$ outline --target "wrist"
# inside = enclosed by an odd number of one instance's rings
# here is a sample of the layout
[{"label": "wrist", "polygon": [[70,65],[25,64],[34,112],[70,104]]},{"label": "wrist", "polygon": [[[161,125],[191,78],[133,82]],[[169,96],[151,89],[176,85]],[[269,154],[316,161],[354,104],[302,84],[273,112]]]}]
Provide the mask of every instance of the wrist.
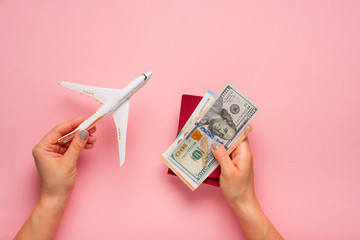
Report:
[{"label": "wrist", "polygon": [[38,205],[43,208],[49,210],[47,211],[52,211],[63,210],[65,207],[67,203],[69,196],[54,196],[43,193],[41,193],[41,194]]},{"label": "wrist", "polygon": [[246,198],[238,199],[229,202],[231,207],[236,213],[238,216],[242,216],[245,217],[248,215],[254,214],[260,210],[261,212],[261,208],[259,203],[255,195],[253,195]]}]

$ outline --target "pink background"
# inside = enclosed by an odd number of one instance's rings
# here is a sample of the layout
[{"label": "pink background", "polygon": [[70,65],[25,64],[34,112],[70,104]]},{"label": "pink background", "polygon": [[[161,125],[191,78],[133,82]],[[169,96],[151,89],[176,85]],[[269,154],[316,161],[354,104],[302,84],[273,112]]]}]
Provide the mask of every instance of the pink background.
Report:
[{"label": "pink background", "polygon": [[40,1],[2,0],[0,4],[0,54],[1,108],[0,239],[10,239],[15,235],[37,202],[40,184],[31,153],[32,147],[56,124],[78,116],[88,116],[100,106],[96,102],[57,85],[60,80],[105,87],[121,88],[143,72],[153,71],[152,79],[132,98],[129,119],[126,164],[120,169],[115,128],[111,118],[99,125],[97,133],[98,141],[94,149],[83,153],[79,162],[76,185],[57,235],[57,239],[243,239],[242,231],[232,211],[224,199],[219,188],[205,185],[192,193],[177,177],[167,175],[167,168],[158,157],[172,142],[176,134],[182,93],[201,95],[208,89],[218,93],[229,81],[260,107],[260,111],[252,123],[254,130],[249,137],[255,158],[254,164],[257,195],[265,212],[286,239],[360,239],[360,201],[360,138],[360,6],[359,1],[171,1],[166,0],[148,1]]}]

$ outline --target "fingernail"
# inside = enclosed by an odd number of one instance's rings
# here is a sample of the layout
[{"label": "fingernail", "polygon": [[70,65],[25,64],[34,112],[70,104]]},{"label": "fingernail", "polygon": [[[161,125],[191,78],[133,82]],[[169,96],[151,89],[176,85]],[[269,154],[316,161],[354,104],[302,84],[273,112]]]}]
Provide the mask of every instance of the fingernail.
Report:
[{"label": "fingernail", "polygon": [[220,148],[220,143],[216,142],[213,142],[211,146],[213,148],[211,149],[218,150],[216,149]]},{"label": "fingernail", "polygon": [[79,135],[79,138],[84,141],[86,141],[88,137],[88,132],[86,130],[82,130]]}]

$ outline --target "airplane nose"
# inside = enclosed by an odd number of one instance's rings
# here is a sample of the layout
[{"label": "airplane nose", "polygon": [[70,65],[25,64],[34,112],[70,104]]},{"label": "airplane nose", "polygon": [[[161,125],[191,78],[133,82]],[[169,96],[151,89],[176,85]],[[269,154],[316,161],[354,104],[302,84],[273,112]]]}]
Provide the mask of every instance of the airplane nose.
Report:
[{"label": "airplane nose", "polygon": [[152,73],[151,71],[146,73],[145,72],[146,80],[147,80],[151,77]]}]

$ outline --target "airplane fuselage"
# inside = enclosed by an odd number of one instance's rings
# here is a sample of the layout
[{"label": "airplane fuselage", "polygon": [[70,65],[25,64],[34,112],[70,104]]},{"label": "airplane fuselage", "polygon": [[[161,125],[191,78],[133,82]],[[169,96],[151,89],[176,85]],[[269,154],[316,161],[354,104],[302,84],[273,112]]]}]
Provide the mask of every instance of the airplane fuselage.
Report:
[{"label": "airplane fuselage", "polygon": [[118,93],[110,99],[92,115],[78,126],[75,130],[62,138],[58,140],[58,142],[65,143],[71,140],[78,130],[89,130],[95,126],[99,123],[103,121],[120,107],[127,101],[131,98],[131,96],[137,92],[149,79],[152,73],[148,71],[148,73],[143,74],[134,80]]},{"label": "airplane fuselage", "polygon": [[134,80],[124,88],[121,92],[117,94],[111,99],[107,102],[92,115],[86,120],[78,126],[78,130],[89,130],[93,127],[99,123],[103,121],[109,116],[117,109],[126,101],[130,99],[132,95],[136,93],[147,81],[151,73],[147,73],[140,76]]}]

